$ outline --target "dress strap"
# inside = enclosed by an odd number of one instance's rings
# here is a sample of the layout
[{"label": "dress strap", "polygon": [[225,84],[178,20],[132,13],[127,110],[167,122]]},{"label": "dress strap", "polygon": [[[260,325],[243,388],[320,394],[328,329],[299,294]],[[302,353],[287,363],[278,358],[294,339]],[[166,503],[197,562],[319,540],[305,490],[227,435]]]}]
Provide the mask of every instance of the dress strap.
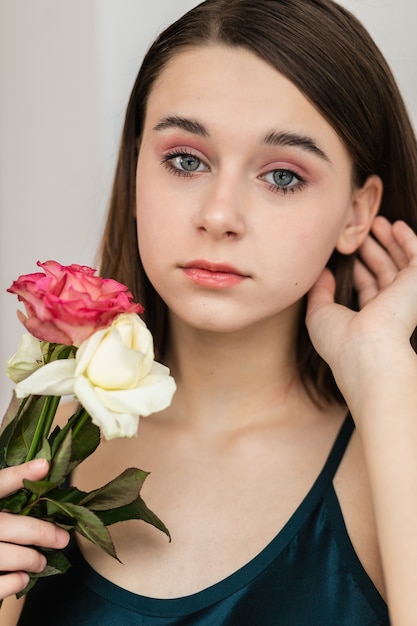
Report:
[{"label": "dress strap", "polygon": [[341,427],[334,443],[327,458],[326,462],[323,468],[322,474],[326,475],[327,479],[333,480],[350,440],[355,427],[353,419],[349,411]]}]

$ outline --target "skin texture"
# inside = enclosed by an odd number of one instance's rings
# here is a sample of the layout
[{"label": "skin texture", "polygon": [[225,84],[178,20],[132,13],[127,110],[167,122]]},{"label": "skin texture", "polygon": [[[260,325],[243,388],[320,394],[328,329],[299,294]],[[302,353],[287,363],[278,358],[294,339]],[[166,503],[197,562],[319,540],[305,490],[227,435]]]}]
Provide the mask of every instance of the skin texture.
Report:
[{"label": "skin texture", "polygon": [[[219,47],[209,47],[177,55],[160,77],[150,97],[139,157],[137,177],[137,225],[141,257],[147,274],[172,311],[192,326],[223,332],[239,330],[276,316],[277,322],[292,325],[299,301],[317,279],[334,248],[347,253],[359,246],[379,202],[379,181],[375,178],[369,181],[369,192],[352,193],[350,158],[335,132],[292,83],[249,52]],[[191,283],[183,268],[189,263],[200,259],[234,266],[245,279],[234,289],[208,289]],[[326,157],[304,147],[272,145],[263,140],[273,133],[286,133],[311,138]],[[165,118],[174,116],[200,122],[208,136],[186,131],[174,124],[158,127]],[[199,160],[196,172],[185,171],[179,156],[161,164],[163,158],[181,151]],[[286,189],[273,183],[273,171],[286,170],[290,183]]]},{"label": "skin texture", "polygon": [[[349,533],[359,558],[382,594],[388,594],[394,625],[416,624],[414,598],[417,545],[414,531],[417,507],[408,495],[417,490],[417,471],[413,471],[417,436],[415,420],[417,363],[408,339],[417,322],[417,238],[406,225],[375,217],[382,192],[382,181],[372,175],[360,190],[352,188],[351,161],[335,131],[291,83],[247,51],[210,46],[179,54],[164,68],[150,96],[137,171],[137,220],[140,251],[146,271],[170,309],[171,341],[168,361],[179,388],[170,408],[141,421],[138,439],[106,441],[75,473],[74,482],[80,489],[94,489],[130,465],[152,471],[142,491],[145,499],[170,528],[173,543],[149,526],[129,521],[111,528],[122,566],[86,542],[80,542],[83,553],[97,571],[122,587],[152,597],[174,597],[193,593],[227,576],[250,560],[279,532],[312,485],[325,460],[346,413],[346,406],[315,406],[298,379],[294,358],[295,332],[303,298],[308,293],[307,326],[316,349],[328,361],[358,425],[334,482]],[[360,250],[354,273],[361,306],[359,314],[334,303],[334,279],[324,266],[334,247],[344,254]],[[35,543],[26,519],[15,544]],[[283,134],[303,137],[303,146],[276,145]],[[12,522],[7,518],[0,537],[3,542]],[[284,180],[293,190],[272,190]],[[5,494],[12,483],[2,483]],[[18,484],[18,468],[12,478]]]}]

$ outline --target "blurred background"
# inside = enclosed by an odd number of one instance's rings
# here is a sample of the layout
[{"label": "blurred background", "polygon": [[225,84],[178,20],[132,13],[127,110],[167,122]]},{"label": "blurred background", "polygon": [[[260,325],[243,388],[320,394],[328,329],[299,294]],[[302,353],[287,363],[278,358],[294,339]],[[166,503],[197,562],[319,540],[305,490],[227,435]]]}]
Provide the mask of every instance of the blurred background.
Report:
[{"label": "blurred background", "polygon": [[[4,363],[16,350],[23,328],[16,318],[17,298],[5,292],[18,275],[37,271],[36,260],[55,259],[63,264],[76,263],[96,266],[96,254],[103,227],[125,108],[141,60],[151,42],[160,30],[187,10],[198,4],[198,0],[155,0],[151,3],[136,0],[0,0],[0,365],[0,420],[8,404],[13,385],[6,376]],[[353,12],[365,24],[390,63],[402,91],[415,127],[417,127],[417,4],[415,0],[341,0],[341,4]]]}]

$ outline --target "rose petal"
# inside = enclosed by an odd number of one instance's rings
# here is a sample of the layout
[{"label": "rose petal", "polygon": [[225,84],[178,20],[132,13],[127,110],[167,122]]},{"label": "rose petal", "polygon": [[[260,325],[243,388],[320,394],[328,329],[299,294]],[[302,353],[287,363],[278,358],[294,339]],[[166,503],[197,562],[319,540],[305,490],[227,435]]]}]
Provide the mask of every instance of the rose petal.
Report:
[{"label": "rose petal", "polygon": [[77,351],[76,358],[77,363],[76,370],[76,376],[82,375],[88,366],[88,365],[104,336],[108,331],[108,329],[102,329],[94,333],[80,345]]},{"label": "rose petal", "polygon": [[13,382],[17,383],[23,380],[43,365],[43,353],[40,341],[29,333],[25,333],[21,338],[17,352],[7,362],[7,375]]},{"label": "rose petal", "polygon": [[143,366],[144,356],[141,352],[133,350],[124,344],[117,328],[113,328],[106,335],[104,339],[97,348],[86,370],[86,374],[91,381],[93,385],[98,385],[107,389],[126,389],[135,387],[147,372],[143,370]]},{"label": "rose petal", "polygon": [[32,394],[61,396],[62,395],[70,395],[74,393],[75,371],[76,363],[75,359],[71,358],[54,361],[42,367],[34,372],[28,377],[16,385],[15,391],[18,398],[22,398]]},{"label": "rose petal", "polygon": [[23,322],[26,329],[35,337],[40,340],[51,343],[59,343],[70,346],[73,344],[72,338],[53,323],[43,320],[41,320],[36,317],[30,317]]},{"label": "rose petal", "polygon": [[97,397],[103,405],[110,410],[116,412],[138,414],[142,416],[147,416],[152,413],[160,411],[166,408],[170,405],[176,386],[173,378],[169,376],[148,375],[141,382],[139,386],[134,389],[120,390],[110,390],[99,387],[94,388]]},{"label": "rose petal", "polygon": [[97,391],[85,377],[81,376],[76,379],[74,389],[75,393],[82,405],[88,412],[94,424],[98,426],[106,439],[111,439],[119,437],[132,437],[136,435],[139,421],[139,416],[112,412],[105,407],[96,394]]},{"label": "rose petal", "polygon": [[27,329],[38,338],[53,343],[63,343],[67,345],[79,345],[96,330],[107,327],[119,315],[125,313],[141,313],[144,307],[132,301],[133,296],[126,286],[111,279],[106,279],[95,275],[96,271],[86,266],[75,265],[63,266],[51,260],[44,263],[37,263],[46,273],[35,273],[20,276],[7,291],[16,294],[25,307],[28,318],[25,323]]}]

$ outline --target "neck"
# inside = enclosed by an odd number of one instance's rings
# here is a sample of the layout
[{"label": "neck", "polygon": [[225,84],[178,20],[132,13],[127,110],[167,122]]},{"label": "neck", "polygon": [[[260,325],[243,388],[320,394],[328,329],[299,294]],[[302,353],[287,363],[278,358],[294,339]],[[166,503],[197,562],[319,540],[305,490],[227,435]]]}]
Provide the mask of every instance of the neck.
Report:
[{"label": "neck", "polygon": [[230,428],[235,422],[241,426],[250,421],[286,412],[289,406],[299,403],[301,398],[305,401],[307,396],[299,380],[296,364],[296,322],[283,324],[274,319],[268,320],[248,328],[231,333],[211,333],[189,327],[177,319],[171,319],[171,346],[169,364],[178,387],[173,406],[176,416],[204,423],[208,422],[214,427],[217,423]]}]

